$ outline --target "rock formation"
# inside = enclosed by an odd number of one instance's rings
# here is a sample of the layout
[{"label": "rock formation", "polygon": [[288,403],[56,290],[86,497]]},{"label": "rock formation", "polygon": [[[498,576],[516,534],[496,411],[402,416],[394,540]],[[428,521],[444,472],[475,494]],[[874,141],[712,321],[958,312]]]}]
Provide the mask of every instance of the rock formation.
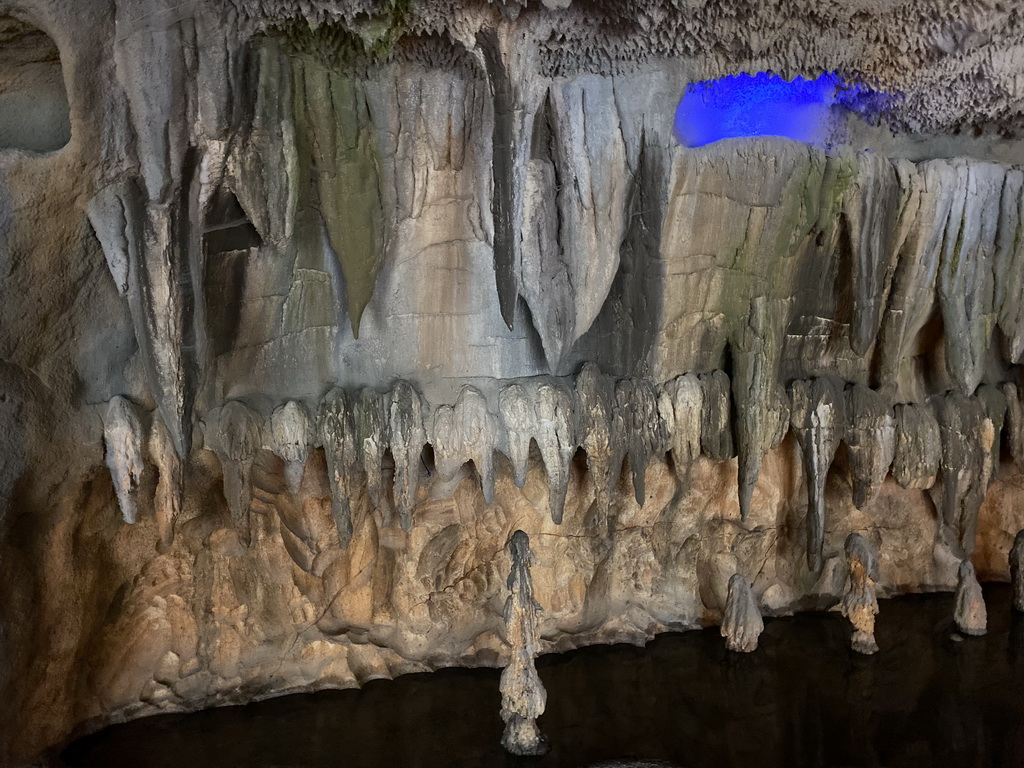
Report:
[{"label": "rock formation", "polygon": [[878,555],[866,539],[858,533],[852,533],[847,537],[844,549],[848,566],[848,574],[846,590],[841,603],[841,610],[844,616],[849,619],[854,629],[850,643],[853,650],[861,654],[870,655],[876,653],[879,649],[874,637],[875,616],[879,613],[875,583],[878,579]]},{"label": "rock formation", "polygon": [[1024,529],[1017,532],[1009,554],[1009,562],[1010,576],[1014,591],[1013,608],[1019,612],[1024,612]]},{"label": "rock formation", "polygon": [[537,727],[536,720],[544,711],[547,696],[536,670],[534,661],[538,650],[537,614],[542,610],[534,598],[530,568],[534,560],[527,535],[518,529],[509,540],[508,551],[512,566],[506,583],[510,593],[505,603],[504,614],[506,639],[510,646],[510,660],[502,674],[500,682],[501,698],[501,716],[505,723],[502,745],[509,751],[518,755],[541,755],[547,751],[547,742]]},{"label": "rock formation", "polygon": [[965,635],[980,636],[986,634],[987,622],[987,614],[982,589],[978,582],[973,564],[968,560],[963,560],[959,566],[957,584],[955,594],[955,611],[954,618],[958,631]]},{"label": "rock formation", "polygon": [[[844,544],[853,530],[878,547],[877,565],[854,539],[848,611],[868,647],[875,594],[954,588],[958,563],[970,556],[984,578],[1006,578],[1010,538],[1024,526],[1024,409],[1020,387],[1024,336],[1023,19],[1013,5],[926,1],[820,5],[812,15],[798,3],[715,3],[482,0],[231,0],[0,0],[0,579],[0,763],[32,764],[76,734],[120,720],[334,687],[449,666],[505,666],[503,549],[516,530],[532,541],[537,652],[647,639],[730,616],[727,581],[742,572],[771,616],[843,600]],[[758,134],[691,146],[673,128],[680,99],[690,86],[768,70],[784,77],[835,77],[821,144]]]},{"label": "rock formation", "polygon": [[721,635],[726,638],[726,648],[731,651],[745,653],[753,652],[757,647],[759,637],[764,627],[763,621],[749,582],[742,574],[738,573],[729,578],[728,595],[721,628]]}]

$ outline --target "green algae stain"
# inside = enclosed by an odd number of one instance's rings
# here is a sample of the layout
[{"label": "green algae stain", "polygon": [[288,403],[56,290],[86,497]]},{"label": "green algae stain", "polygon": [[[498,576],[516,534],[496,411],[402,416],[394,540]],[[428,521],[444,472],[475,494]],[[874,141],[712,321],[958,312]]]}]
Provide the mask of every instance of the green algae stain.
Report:
[{"label": "green algae stain", "polygon": [[348,312],[354,335],[358,338],[361,317],[373,294],[376,277],[385,251],[386,237],[380,178],[379,152],[367,104],[363,81],[350,73],[329,68],[309,58],[297,58],[294,63],[294,116],[300,165],[300,181],[307,203],[316,207],[322,216],[330,244],[339,262],[344,279]]}]

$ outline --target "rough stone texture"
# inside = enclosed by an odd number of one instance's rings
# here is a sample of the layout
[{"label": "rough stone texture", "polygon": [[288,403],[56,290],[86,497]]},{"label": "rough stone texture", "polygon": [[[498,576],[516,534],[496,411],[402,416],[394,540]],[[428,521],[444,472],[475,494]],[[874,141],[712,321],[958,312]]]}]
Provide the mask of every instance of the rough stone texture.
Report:
[{"label": "rough stone texture", "polygon": [[721,635],[726,638],[726,646],[730,651],[748,653],[756,650],[759,637],[764,627],[758,606],[749,583],[742,574],[737,573],[730,578],[728,586],[728,595],[721,628]]},{"label": "rough stone texture", "polygon": [[968,559],[961,563],[958,572],[957,586],[955,593],[955,609],[954,618],[957,628],[963,635],[980,636],[985,634],[987,630],[987,612],[981,587],[978,582],[974,567]]},{"label": "rough stone texture", "polygon": [[875,616],[879,613],[875,583],[878,577],[879,562],[877,553],[863,536],[857,533],[852,533],[846,538],[845,551],[848,568],[847,587],[841,605],[842,614],[849,619],[854,629],[850,643],[853,650],[861,654],[870,655],[876,653],[879,649],[874,637]]},{"label": "rough stone texture", "polygon": [[[29,763],[78,732],[121,719],[327,688],[453,665],[507,665],[503,610],[510,535],[522,530],[531,541],[540,653],[718,623],[731,614],[729,580],[740,574],[766,616],[838,605],[845,595],[847,535],[856,531],[877,551],[877,576],[866,566],[852,614],[868,622],[868,594],[952,588],[965,555],[985,578],[1008,578],[1007,555],[1024,518],[1024,424],[1020,396],[1022,253],[1021,113],[1024,18],[1016,7],[924,0],[896,4],[694,3],[362,1],[0,0],[0,137],[12,120],[45,126],[39,147],[0,142],[0,696],[0,762]],[[688,81],[763,68],[793,76],[832,68],[904,94],[876,127],[838,116],[831,149],[761,136],[686,150],[672,136],[673,111]],[[69,133],[52,113],[64,85]]]}]

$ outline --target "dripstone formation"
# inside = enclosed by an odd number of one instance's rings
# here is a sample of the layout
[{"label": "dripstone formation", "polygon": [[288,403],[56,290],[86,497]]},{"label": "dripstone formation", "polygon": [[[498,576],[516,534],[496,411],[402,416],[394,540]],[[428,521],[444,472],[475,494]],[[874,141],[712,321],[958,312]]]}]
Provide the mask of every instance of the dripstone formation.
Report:
[{"label": "dripstone formation", "polygon": [[[1009,577],[1008,554],[1022,520],[1024,301],[1023,14],[1014,6],[935,0],[817,4],[812,15],[796,0],[769,3],[573,0],[0,0],[0,581],[0,764],[41,762],[74,735],[129,718],[231,704],[459,665],[509,667],[505,607],[515,531],[529,539],[538,654],[607,642],[644,642],[658,633],[721,623],[739,651],[755,646],[759,617],[843,605],[870,649],[874,599],[903,591],[953,589],[963,561],[983,579]],[[875,96],[855,102],[837,94],[826,147],[761,136],[684,148],[672,131],[677,103],[690,82],[769,70],[788,78],[831,72]]]}]

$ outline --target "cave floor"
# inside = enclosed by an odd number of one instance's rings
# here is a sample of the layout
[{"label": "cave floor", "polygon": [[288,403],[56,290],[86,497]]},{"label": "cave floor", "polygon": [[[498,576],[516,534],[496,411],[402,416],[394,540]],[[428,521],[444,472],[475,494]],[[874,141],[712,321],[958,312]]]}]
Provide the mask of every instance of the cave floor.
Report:
[{"label": "cave floor", "polygon": [[990,631],[983,638],[961,638],[952,630],[953,594],[916,595],[881,601],[876,634],[881,653],[862,658],[848,650],[849,625],[836,612],[767,620],[759,651],[749,655],[728,654],[717,628],[658,637],[645,648],[605,645],[538,659],[538,669],[548,692],[547,711],[539,721],[553,748],[544,758],[512,758],[500,749],[499,670],[450,670],[372,682],[362,689],[282,697],[251,705],[148,718],[110,727],[73,743],[61,756],[70,767],[114,766],[212,768],[216,766],[388,768],[467,766],[582,766],[615,759],[662,760],[676,766],[972,766],[1024,766],[1024,616],[1010,613],[1011,591],[1007,584],[985,585]]}]

